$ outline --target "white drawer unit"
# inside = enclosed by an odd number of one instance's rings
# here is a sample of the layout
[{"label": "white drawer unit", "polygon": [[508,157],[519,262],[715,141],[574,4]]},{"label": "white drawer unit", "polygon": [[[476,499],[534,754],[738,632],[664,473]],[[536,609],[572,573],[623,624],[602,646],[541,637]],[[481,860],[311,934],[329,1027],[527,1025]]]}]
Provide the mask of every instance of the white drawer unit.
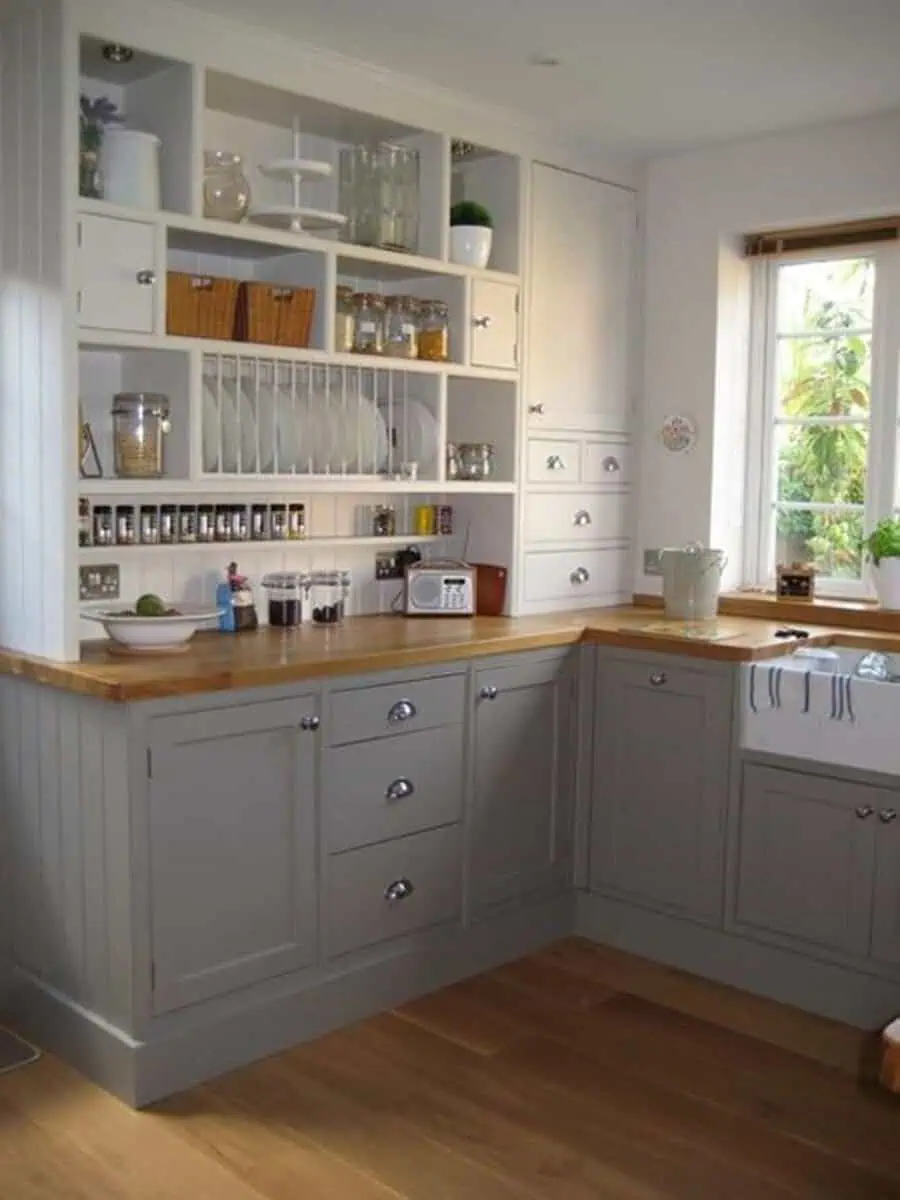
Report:
[{"label": "white drawer unit", "polygon": [[580,482],[582,444],[577,440],[545,439],[531,439],[528,444],[527,457],[527,477],[529,483],[574,484]]},{"label": "white drawer unit", "polygon": [[514,284],[486,279],[473,279],[471,286],[471,328],[470,359],[473,366],[514,370],[518,365],[518,287]]},{"label": "white drawer unit", "polygon": [[156,261],[156,234],[154,225],[138,221],[83,215],[78,222],[78,317],[82,327],[115,331],[153,333],[158,273]]},{"label": "white drawer unit", "polygon": [[581,544],[625,539],[629,533],[628,507],[630,498],[629,492],[564,492],[560,493],[541,492],[528,494],[525,504],[525,540],[527,545],[554,544]]},{"label": "white drawer unit", "polygon": [[630,550],[623,547],[612,547],[539,552],[531,552],[525,555],[524,598],[527,604],[564,603],[568,606],[584,606],[594,603],[613,602],[625,594],[628,587]]},{"label": "white drawer unit", "polygon": [[584,441],[582,449],[582,470],[581,481],[586,484],[622,486],[632,484],[632,451],[630,446],[622,442],[592,441]]}]

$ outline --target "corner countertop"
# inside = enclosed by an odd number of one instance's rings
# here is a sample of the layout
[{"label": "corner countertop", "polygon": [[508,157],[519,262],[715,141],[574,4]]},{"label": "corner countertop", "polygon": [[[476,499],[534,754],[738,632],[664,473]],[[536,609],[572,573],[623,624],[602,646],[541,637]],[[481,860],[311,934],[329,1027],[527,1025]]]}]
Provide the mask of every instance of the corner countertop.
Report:
[{"label": "corner countertop", "polygon": [[[500,653],[567,646],[585,642],[731,662],[759,660],[784,654],[790,643],[774,635],[785,623],[753,617],[722,615],[715,622],[699,627],[665,619],[658,607],[627,606],[520,618],[408,618],[385,616],[352,618],[336,629],[307,626],[286,633],[265,628],[250,634],[232,635],[213,633],[198,635],[184,655],[127,658],[110,652],[106,642],[84,643],[79,663],[63,663],[0,649],[0,674],[21,677],[72,692],[118,702],[135,701],[420,666]],[[801,623],[810,635],[805,645],[851,644],[900,651],[900,636]]]}]

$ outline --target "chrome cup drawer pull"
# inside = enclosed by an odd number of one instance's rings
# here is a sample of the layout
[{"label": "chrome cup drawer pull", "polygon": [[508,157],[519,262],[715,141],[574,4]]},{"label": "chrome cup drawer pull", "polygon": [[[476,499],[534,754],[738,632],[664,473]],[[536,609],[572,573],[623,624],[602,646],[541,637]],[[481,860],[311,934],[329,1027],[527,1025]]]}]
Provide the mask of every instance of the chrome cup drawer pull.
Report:
[{"label": "chrome cup drawer pull", "polygon": [[399,778],[391,783],[386,790],[385,794],[385,798],[391,801],[403,799],[414,794],[415,788],[413,784],[409,779],[403,778]]},{"label": "chrome cup drawer pull", "polygon": [[652,686],[663,686],[667,681],[667,676],[665,672],[661,671],[655,671],[650,673],[649,677],[649,681]]},{"label": "chrome cup drawer pull", "polygon": [[320,718],[316,715],[309,715],[301,717],[300,727],[303,731],[310,732],[314,732],[318,730],[320,726]]},{"label": "chrome cup drawer pull", "polygon": [[858,819],[865,820],[869,818],[873,815],[875,810],[871,805],[865,804],[856,808],[855,813]]},{"label": "chrome cup drawer pull", "polygon": [[570,582],[575,585],[582,585],[590,581],[590,573],[588,569],[581,565],[570,573]]},{"label": "chrome cup drawer pull", "polygon": [[492,701],[496,699],[498,694],[498,688],[494,685],[487,685],[480,688],[480,698]]},{"label": "chrome cup drawer pull", "polygon": [[580,527],[588,526],[592,524],[592,519],[590,513],[586,510],[583,509],[576,512],[573,517],[573,525]]},{"label": "chrome cup drawer pull", "polygon": [[546,461],[547,468],[552,471],[565,470],[566,466],[565,462],[561,456],[557,454],[553,454],[548,457]]},{"label": "chrome cup drawer pull", "polygon": [[880,821],[884,824],[889,824],[896,820],[898,815],[896,810],[892,809],[884,809],[879,814]]},{"label": "chrome cup drawer pull", "polygon": [[414,887],[411,881],[405,878],[401,878],[388,885],[384,892],[384,898],[390,903],[397,903],[409,897],[414,891]]},{"label": "chrome cup drawer pull", "polygon": [[394,704],[389,711],[388,716],[389,723],[399,723],[407,721],[416,716],[417,712],[416,706],[410,701],[406,699],[402,699]]},{"label": "chrome cup drawer pull", "polygon": [[602,470],[606,473],[616,473],[620,471],[621,467],[618,459],[613,456],[608,456],[603,459],[601,464]]}]

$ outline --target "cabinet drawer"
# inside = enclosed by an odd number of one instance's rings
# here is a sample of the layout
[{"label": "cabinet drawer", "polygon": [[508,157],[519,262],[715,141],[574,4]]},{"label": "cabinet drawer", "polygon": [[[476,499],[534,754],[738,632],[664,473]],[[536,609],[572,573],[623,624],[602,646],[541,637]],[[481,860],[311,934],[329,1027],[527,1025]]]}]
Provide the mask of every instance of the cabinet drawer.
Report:
[{"label": "cabinet drawer", "polygon": [[526,498],[525,511],[526,540],[528,544],[553,543],[585,543],[627,538],[629,533],[628,492],[599,493],[594,492],[548,493],[530,493]]},{"label": "cabinet drawer", "polygon": [[456,825],[330,856],[328,860],[327,907],[326,912],[328,953],[331,957],[458,918],[461,910],[462,876],[461,849],[461,827]]},{"label": "cabinet drawer", "polygon": [[465,701],[465,678],[462,674],[435,678],[362,687],[333,693],[329,701],[329,745],[335,745],[462,723]]},{"label": "cabinet drawer", "polygon": [[576,483],[580,482],[581,466],[581,444],[578,440],[530,439],[528,445],[528,481],[532,483]]},{"label": "cabinet drawer", "polygon": [[335,852],[386,840],[459,820],[462,806],[463,726],[457,725],[396,738],[352,745],[326,752],[324,773],[323,814],[327,850]]},{"label": "cabinet drawer", "polygon": [[84,327],[131,332],[153,332],[156,297],[155,226],[142,222],[85,215],[79,219],[78,284],[79,323]]},{"label": "cabinet drawer", "polygon": [[624,593],[627,589],[630,551],[622,548],[599,549],[528,553],[525,557],[525,601],[532,602],[559,600],[576,601],[588,604]]},{"label": "cabinet drawer", "polygon": [[582,482],[586,484],[627,485],[632,484],[632,451],[630,446],[622,443],[599,441],[586,441],[582,448]]}]

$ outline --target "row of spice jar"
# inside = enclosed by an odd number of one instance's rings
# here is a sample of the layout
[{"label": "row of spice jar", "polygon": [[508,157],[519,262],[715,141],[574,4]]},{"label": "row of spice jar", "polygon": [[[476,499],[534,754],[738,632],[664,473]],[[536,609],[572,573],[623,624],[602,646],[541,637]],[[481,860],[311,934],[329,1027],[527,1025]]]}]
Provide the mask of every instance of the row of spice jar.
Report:
[{"label": "row of spice jar", "polygon": [[335,348],[338,353],[357,353],[440,362],[449,361],[449,310],[446,302],[399,295],[386,296],[376,293],[355,293],[351,287],[338,286],[336,292]]},{"label": "row of spice jar", "polygon": [[138,507],[130,504],[92,506],[83,496],[79,502],[79,546],[91,546],[183,544],[243,541],[270,541],[299,540],[306,536],[305,504],[226,504],[142,505]]}]

